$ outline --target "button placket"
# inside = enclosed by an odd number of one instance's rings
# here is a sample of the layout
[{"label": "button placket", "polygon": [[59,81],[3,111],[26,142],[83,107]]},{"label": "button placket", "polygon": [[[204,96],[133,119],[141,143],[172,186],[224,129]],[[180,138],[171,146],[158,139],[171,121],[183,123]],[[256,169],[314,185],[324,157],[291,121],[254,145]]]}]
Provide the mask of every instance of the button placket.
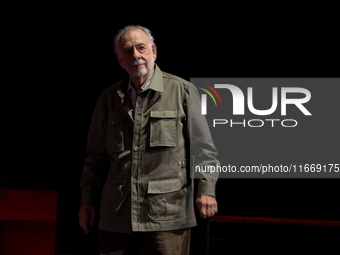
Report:
[{"label": "button placket", "polygon": [[133,135],[133,146],[131,175],[131,184],[132,182],[131,191],[131,200],[132,202],[131,207],[132,205],[131,217],[132,223],[136,223],[138,224],[140,220],[139,217],[139,210],[140,210],[138,202],[138,171],[140,162],[140,137],[142,122],[141,124],[142,119],[141,117],[142,107],[141,100],[143,100],[143,98],[138,95],[137,94],[137,98],[135,106],[134,130]]}]

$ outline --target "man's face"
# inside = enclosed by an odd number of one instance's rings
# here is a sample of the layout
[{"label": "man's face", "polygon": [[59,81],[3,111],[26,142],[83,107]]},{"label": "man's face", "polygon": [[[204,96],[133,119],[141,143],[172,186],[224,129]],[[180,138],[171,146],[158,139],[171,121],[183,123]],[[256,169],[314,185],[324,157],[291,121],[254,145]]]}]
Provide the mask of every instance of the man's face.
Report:
[{"label": "man's face", "polygon": [[139,29],[133,29],[122,34],[118,43],[118,51],[116,55],[121,66],[124,69],[131,75],[129,76],[138,77],[146,76],[150,75],[153,69],[157,54],[156,45],[151,43],[146,33]]}]

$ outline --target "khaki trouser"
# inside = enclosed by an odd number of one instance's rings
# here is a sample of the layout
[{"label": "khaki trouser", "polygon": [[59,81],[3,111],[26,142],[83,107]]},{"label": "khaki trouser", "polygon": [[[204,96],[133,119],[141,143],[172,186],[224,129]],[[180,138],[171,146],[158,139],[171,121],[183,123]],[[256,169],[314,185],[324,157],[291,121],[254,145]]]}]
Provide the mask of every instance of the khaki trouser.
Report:
[{"label": "khaki trouser", "polygon": [[190,243],[190,229],[185,229],[181,230],[168,231],[154,232],[134,232],[131,234],[116,233],[99,230],[98,233],[98,244],[101,255],[125,255],[129,254],[148,255],[189,255]]}]

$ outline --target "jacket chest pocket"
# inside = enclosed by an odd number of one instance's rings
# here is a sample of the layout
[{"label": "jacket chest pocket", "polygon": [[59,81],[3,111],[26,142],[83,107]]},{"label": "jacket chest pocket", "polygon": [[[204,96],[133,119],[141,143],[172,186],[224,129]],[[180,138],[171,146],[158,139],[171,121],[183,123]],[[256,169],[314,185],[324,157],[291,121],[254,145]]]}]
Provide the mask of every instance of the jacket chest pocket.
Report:
[{"label": "jacket chest pocket", "polygon": [[177,111],[161,110],[156,111],[150,111],[150,147],[161,146],[176,147],[176,129]]},{"label": "jacket chest pocket", "polygon": [[107,153],[110,154],[116,152],[120,152],[124,151],[125,147],[124,144],[124,126],[125,116],[115,116],[115,118],[109,120],[106,127],[106,135]]}]

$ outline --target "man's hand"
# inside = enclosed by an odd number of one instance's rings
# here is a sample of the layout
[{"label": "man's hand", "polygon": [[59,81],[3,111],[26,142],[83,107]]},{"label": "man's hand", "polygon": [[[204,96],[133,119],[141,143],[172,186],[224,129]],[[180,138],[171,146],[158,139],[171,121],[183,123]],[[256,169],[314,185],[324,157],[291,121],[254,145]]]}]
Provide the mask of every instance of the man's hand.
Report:
[{"label": "man's hand", "polygon": [[79,223],[80,227],[84,230],[86,234],[91,233],[90,228],[93,227],[94,227],[95,222],[96,210],[94,206],[90,205],[84,205],[80,207],[79,216]]},{"label": "man's hand", "polygon": [[196,203],[197,206],[199,210],[201,218],[204,219],[208,217],[210,217],[216,214],[218,210],[217,207],[217,202],[215,198],[215,197],[204,195],[200,195],[202,196],[197,196]]}]

